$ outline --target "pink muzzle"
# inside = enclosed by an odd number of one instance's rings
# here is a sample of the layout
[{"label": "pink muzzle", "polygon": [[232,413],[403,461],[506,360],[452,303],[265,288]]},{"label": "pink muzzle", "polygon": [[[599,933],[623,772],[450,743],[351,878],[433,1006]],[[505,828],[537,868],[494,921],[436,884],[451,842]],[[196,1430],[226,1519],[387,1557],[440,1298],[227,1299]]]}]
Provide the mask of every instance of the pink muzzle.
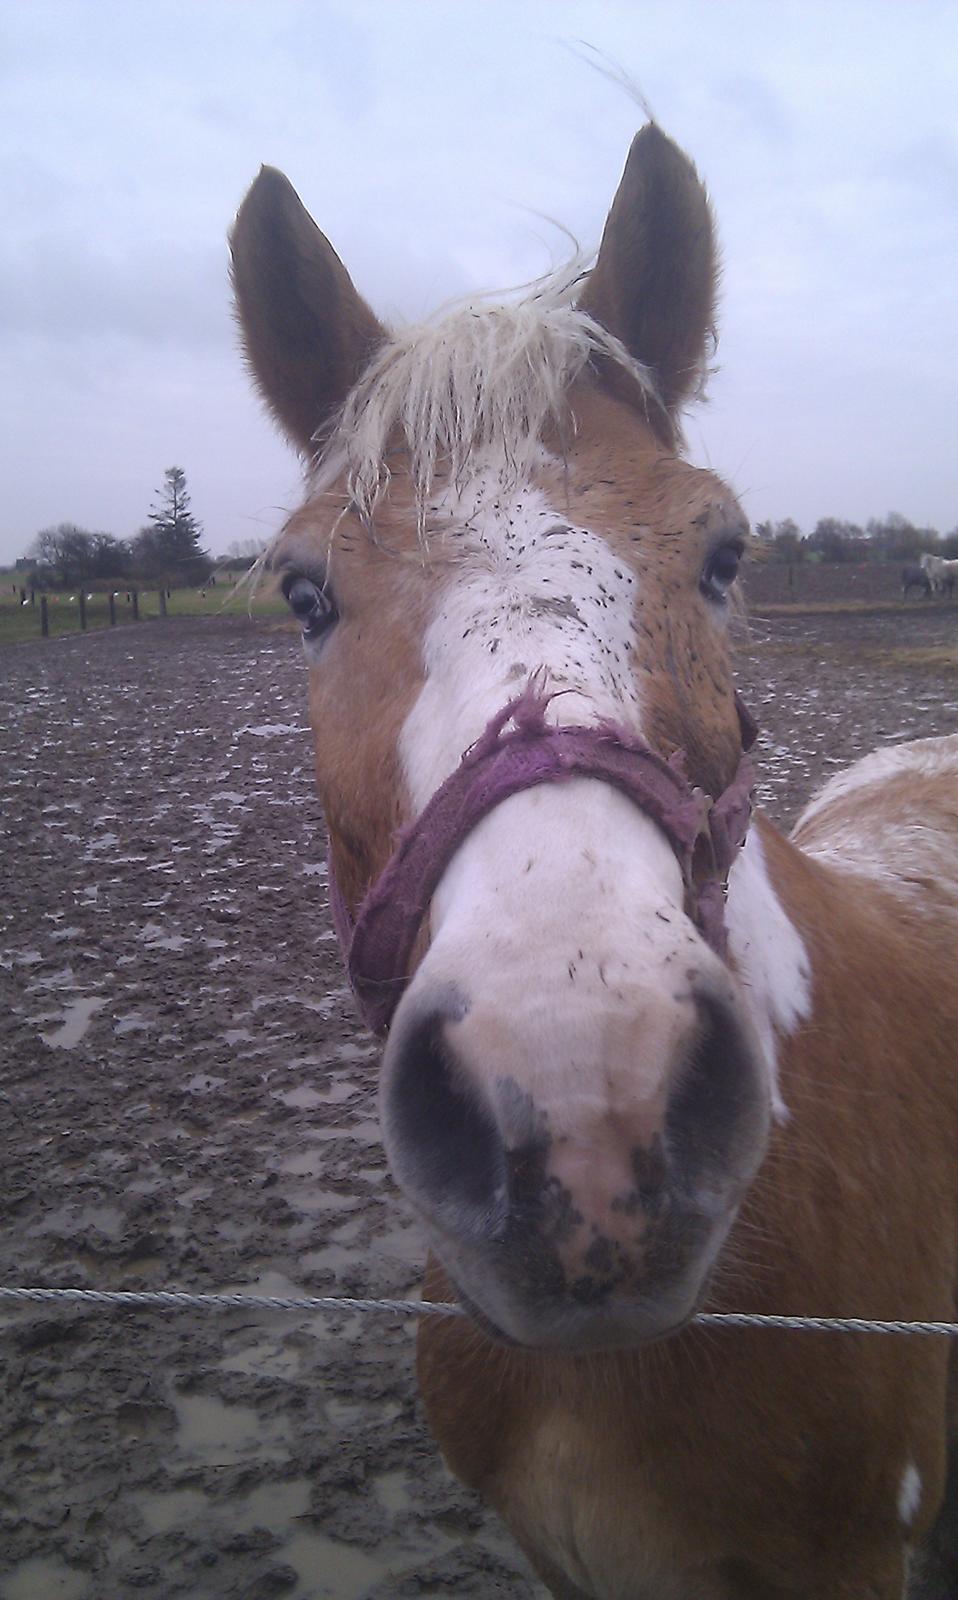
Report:
[{"label": "pink muzzle", "polygon": [[747,754],[758,730],[736,695],[744,749],[732,782],[715,801],[686,780],[682,751],[665,760],[618,725],[607,721],[592,727],[548,726],[544,713],[553,696],[532,684],[500,711],[418,816],[399,836],[394,853],[352,917],[344,902],[330,862],[330,898],[336,930],[363,1018],[373,1033],[384,1035],[408,983],[415,945],[434,893],[453,856],[478,822],[508,797],[538,784],[580,777],[600,779],[625,793],[665,834],[681,868],[685,891],[685,911],[711,948],[724,960],[727,941],[724,910],[729,870],[746,837],[752,809],[754,772]]}]

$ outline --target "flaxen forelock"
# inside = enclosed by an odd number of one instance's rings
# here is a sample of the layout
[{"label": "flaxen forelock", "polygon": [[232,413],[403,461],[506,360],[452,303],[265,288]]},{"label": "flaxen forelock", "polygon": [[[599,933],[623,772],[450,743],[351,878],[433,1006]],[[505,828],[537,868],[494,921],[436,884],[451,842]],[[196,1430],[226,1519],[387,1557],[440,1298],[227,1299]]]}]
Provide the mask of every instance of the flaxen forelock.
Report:
[{"label": "flaxen forelock", "polygon": [[503,486],[526,481],[547,428],[575,431],[567,391],[595,357],[627,373],[646,407],[661,412],[662,405],[652,372],[632,357],[620,341],[572,302],[583,280],[581,260],[540,282],[529,297],[510,303],[485,304],[474,299],[433,320],[399,331],[380,349],[348,397],[332,429],[325,432],[313,475],[313,493],[329,492],[344,476],[350,506],[368,526],[391,478],[388,454],[398,447],[406,450],[416,499],[418,532],[423,539],[430,497],[438,474],[461,487],[472,464],[494,468]]}]

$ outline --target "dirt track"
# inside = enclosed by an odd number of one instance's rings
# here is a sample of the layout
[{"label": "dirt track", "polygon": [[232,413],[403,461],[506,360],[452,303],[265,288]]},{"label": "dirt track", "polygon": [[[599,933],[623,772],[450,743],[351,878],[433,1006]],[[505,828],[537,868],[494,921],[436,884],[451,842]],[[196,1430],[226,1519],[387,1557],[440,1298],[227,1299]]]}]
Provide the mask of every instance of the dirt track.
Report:
[{"label": "dirt track", "polygon": [[[237,622],[168,623],[8,649],[0,733],[4,890],[0,907],[1,1283],[391,1295],[414,1292],[423,1248],[387,1176],[375,1120],[376,1050],[354,1019],[327,919],[322,825],[313,789],[299,649],[290,631]],[[491,1519],[445,1473],[421,1424],[413,1387],[413,1329],[387,1320],[0,1308],[4,1387],[0,1425],[0,1600],[126,1600],[133,1594],[201,1600],[394,1600],[424,1594],[529,1597],[542,1593]],[[903,612],[757,620],[741,671],[742,688],[763,729],[763,794],[772,816],[788,821],[821,777],[882,741],[958,730],[958,676],[888,654],[956,646],[958,608],[917,604]]]}]

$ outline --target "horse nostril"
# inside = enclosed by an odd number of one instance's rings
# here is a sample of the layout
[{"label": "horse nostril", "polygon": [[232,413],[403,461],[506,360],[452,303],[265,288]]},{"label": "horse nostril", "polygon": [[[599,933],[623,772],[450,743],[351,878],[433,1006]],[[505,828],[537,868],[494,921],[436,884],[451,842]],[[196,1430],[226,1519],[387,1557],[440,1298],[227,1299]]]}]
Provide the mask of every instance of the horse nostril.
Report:
[{"label": "horse nostril", "polygon": [[696,1190],[716,1184],[724,1188],[723,1177],[749,1159],[747,1153],[760,1139],[768,1112],[754,1054],[732,1009],[713,996],[700,994],[696,997],[701,1026],[681,1067],[668,1104],[665,1121],[666,1144],[673,1170],[684,1186]]},{"label": "horse nostril", "polygon": [[446,1035],[451,1022],[448,1013],[432,1012],[418,1019],[388,1052],[383,1087],[383,1124],[388,1152],[396,1179],[412,1201],[442,1225],[460,1234],[475,1233],[487,1238],[505,1224],[508,1206],[505,1152],[497,1124],[481,1090],[457,1056]]}]

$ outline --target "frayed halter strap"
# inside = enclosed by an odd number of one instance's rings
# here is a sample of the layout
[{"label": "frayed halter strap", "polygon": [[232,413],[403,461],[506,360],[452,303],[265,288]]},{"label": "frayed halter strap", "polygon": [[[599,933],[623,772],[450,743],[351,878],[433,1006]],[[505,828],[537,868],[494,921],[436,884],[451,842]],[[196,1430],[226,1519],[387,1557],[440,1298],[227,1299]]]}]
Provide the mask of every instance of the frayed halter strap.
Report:
[{"label": "frayed halter strap", "polygon": [[[545,711],[553,696],[532,684],[493,718],[480,739],[465,752],[457,769],[435,793],[417,819],[401,833],[391,859],[367,893],[353,921],[330,866],[330,896],[336,930],[347,962],[348,974],[367,1025],[375,1034],[385,1034],[408,982],[414,946],[435,891],[453,855],[479,821],[510,796],[536,785],[577,777],[599,778],[624,793],[661,828],[676,854],[685,886],[685,910],[713,950],[724,959],[727,950],[724,910],[728,873],[748,831],[754,777],[751,762],[744,752],[732,782],[716,801],[687,781],[682,751],[665,760],[620,726],[608,721],[593,727],[553,726],[545,722]],[[754,742],[757,727],[736,696],[744,751]]]}]

